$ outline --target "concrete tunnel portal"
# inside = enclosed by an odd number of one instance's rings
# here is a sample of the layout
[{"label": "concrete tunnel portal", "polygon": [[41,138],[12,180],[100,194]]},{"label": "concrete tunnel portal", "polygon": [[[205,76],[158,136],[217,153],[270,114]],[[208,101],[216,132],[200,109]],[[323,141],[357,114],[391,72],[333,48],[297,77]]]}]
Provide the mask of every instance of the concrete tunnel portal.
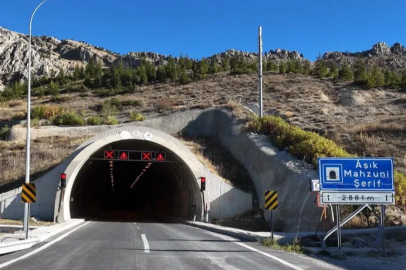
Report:
[{"label": "concrete tunnel portal", "polygon": [[[80,157],[78,161],[72,160],[66,169],[67,177],[67,185],[63,198],[58,198],[63,204],[59,214],[64,221],[73,218],[84,218],[119,219],[139,213],[143,215],[173,217],[188,219],[199,218],[202,214],[202,208],[204,195],[200,190],[196,174],[177,153],[159,143],[153,141],[133,138],[119,139],[110,138],[109,140],[97,140],[83,149],[90,148],[86,158]],[[115,152],[113,159],[106,157],[106,150]],[[143,160],[142,153],[151,153],[150,159]],[[127,158],[121,159],[119,151],[125,151]],[[158,158],[159,153],[164,153],[164,160]],[[135,154],[140,154],[141,158],[132,158]],[[82,150],[78,156],[87,151]]]}]

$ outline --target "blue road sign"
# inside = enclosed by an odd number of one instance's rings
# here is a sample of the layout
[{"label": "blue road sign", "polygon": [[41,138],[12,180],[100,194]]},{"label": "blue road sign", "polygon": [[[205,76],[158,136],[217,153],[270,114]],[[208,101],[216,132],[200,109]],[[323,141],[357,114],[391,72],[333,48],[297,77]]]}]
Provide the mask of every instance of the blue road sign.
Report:
[{"label": "blue road sign", "polygon": [[320,191],[338,191],[342,192],[347,191],[370,192],[394,192],[394,173],[393,158],[319,158],[318,162],[320,185]]}]

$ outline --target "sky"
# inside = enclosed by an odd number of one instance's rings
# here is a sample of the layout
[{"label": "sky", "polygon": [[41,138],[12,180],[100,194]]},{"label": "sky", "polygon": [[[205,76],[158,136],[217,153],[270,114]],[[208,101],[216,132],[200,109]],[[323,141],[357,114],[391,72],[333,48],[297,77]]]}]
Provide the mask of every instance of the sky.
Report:
[{"label": "sky", "polygon": [[[149,51],[169,55],[177,56],[181,53],[194,59],[198,59],[231,49],[254,52],[258,51],[258,27],[262,26],[264,52],[277,49],[298,50],[303,56],[314,61],[318,54],[330,51],[343,51],[356,52],[370,49],[376,42],[385,42],[390,46],[397,42],[406,45],[406,0],[400,0],[200,0],[155,0],[148,1],[126,0],[48,0],[37,12],[34,18],[32,33],[37,36],[45,35],[63,39],[72,39],[98,46],[123,54],[133,51]],[[42,0],[0,0],[0,26],[22,33],[29,34],[29,20],[32,12]]]}]

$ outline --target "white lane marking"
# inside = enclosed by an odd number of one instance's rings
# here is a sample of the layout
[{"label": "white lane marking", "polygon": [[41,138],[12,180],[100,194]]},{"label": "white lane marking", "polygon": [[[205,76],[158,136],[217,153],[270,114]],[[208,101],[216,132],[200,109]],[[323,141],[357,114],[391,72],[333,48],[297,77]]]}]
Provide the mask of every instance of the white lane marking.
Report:
[{"label": "white lane marking", "polygon": [[137,226],[136,226],[139,231],[141,229]]},{"label": "white lane marking", "polygon": [[234,243],[239,245],[245,248],[249,249],[258,253],[262,255],[266,256],[279,262],[296,270],[305,270],[301,268],[292,264],[277,257],[261,251],[245,244],[240,242],[241,241],[233,237],[214,232],[208,231],[203,229],[197,228],[198,229],[203,231],[208,234],[215,236],[221,239],[229,241],[233,241]]},{"label": "white lane marking", "polygon": [[137,223],[134,223],[134,225],[137,225]]},{"label": "white lane marking", "polygon": [[241,246],[251,250],[268,257],[277,261],[293,269],[298,270],[305,270],[292,264],[277,257],[269,254],[265,252],[263,252],[259,250],[249,246],[243,243],[237,242],[235,243]]},{"label": "white lane marking", "polygon": [[149,253],[150,252],[149,248],[149,244],[145,234],[141,234],[141,237],[144,245],[144,249],[145,253]]},{"label": "white lane marking", "polygon": [[60,241],[75,231],[81,228],[90,223],[90,221],[68,232],[54,240],[35,250],[22,256],[2,264],[0,264],[0,268],[3,268],[12,264],[16,262],[27,258],[43,250],[56,243]]}]

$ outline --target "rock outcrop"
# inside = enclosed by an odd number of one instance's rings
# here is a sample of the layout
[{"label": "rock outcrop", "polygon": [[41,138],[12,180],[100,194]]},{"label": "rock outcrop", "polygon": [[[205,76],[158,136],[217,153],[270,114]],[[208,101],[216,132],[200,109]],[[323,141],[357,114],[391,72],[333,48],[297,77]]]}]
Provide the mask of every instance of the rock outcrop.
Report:
[{"label": "rock outcrop", "polygon": [[399,43],[395,43],[391,48],[384,42],[378,42],[377,44],[373,45],[371,49],[365,51],[352,53],[346,52],[327,52],[323,55],[322,59],[336,62],[339,65],[346,63],[351,66],[359,59],[363,61],[367,64],[367,67],[370,67],[375,64],[385,69],[396,70],[402,70],[406,69],[406,48]]}]

